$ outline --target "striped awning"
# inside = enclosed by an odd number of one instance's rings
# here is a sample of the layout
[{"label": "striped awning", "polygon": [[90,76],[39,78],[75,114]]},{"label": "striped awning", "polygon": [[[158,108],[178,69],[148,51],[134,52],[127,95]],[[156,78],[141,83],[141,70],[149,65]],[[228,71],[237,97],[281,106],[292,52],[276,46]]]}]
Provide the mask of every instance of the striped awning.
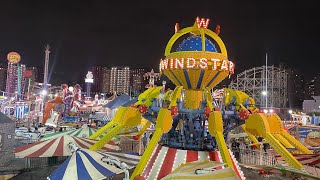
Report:
[{"label": "striped awning", "polygon": [[[302,165],[306,166],[310,166],[316,168],[320,168],[320,155],[318,154],[293,154],[293,155]],[[278,162],[278,164],[284,164],[286,163],[284,159],[279,155],[277,155],[276,158]]]},{"label": "striped awning", "polygon": [[[144,169],[141,175],[147,180],[152,180],[159,179],[163,178],[169,174],[177,168],[184,163],[187,163],[195,161],[205,161],[207,160],[219,162],[223,162],[221,155],[219,151],[198,151],[178,149],[164,146],[158,144],[154,150],[152,155],[149,159],[147,164]],[[231,151],[229,151],[234,168],[235,173],[239,178],[244,179],[243,173],[238,165],[236,160],[231,153]],[[219,167],[215,169],[224,169],[224,167]]]},{"label": "striped awning", "polygon": [[[84,138],[88,138],[89,137],[97,131],[96,129],[88,127],[89,126],[84,126],[80,128],[68,131],[52,133],[48,134],[47,134],[40,140],[46,140],[56,138],[64,135],[68,135],[76,137]],[[111,140],[116,144],[118,144],[120,141],[120,136],[116,136]],[[98,137],[97,136],[97,140],[101,139],[104,136],[102,135]]]},{"label": "striped awning", "polygon": [[140,160],[140,156],[129,154],[112,152],[100,151],[93,151],[85,149],[78,149],[55,171],[47,179],[56,180],[60,180],[64,179],[68,180],[89,179],[97,180],[99,179],[103,179],[114,176],[118,174],[123,173],[123,170],[113,165],[106,163],[101,160],[104,157],[108,157],[112,159],[118,159],[121,163],[125,163],[128,165],[128,169],[134,168]]},{"label": "striped awning", "polygon": [[235,180],[239,179],[235,173],[230,167],[222,169],[215,169],[215,168],[223,166],[225,164],[207,160],[205,161],[200,161],[185,163],[181,165],[172,172],[163,178],[162,177],[163,180],[176,179],[182,179],[186,180],[191,179],[218,179],[231,180]]},{"label": "striped awning", "polygon": [[[59,137],[42,141],[27,145],[18,147],[15,149],[15,153],[16,157],[21,158],[43,157],[64,156],[69,156],[72,154],[68,148],[67,147],[67,146],[70,142],[74,144],[78,147],[89,149],[92,145],[96,143],[98,141],[89,139],[76,137],[67,135],[64,135]],[[121,149],[117,145],[112,141],[111,141],[104,145],[105,146],[101,149],[106,150],[117,151]]]}]

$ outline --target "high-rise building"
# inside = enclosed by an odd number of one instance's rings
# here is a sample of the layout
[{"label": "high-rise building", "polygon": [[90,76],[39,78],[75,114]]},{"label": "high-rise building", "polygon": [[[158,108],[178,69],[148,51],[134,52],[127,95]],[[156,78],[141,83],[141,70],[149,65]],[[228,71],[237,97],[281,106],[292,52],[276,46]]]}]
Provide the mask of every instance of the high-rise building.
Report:
[{"label": "high-rise building", "polygon": [[298,69],[291,68],[287,68],[288,78],[288,98],[289,108],[301,109],[302,108],[302,104],[305,96],[305,92],[304,85],[305,87],[303,75]]},{"label": "high-rise building", "polygon": [[128,67],[113,67],[111,68],[110,79],[110,91],[118,93],[118,94],[125,93],[129,94],[130,80],[130,68]]},{"label": "high-rise building", "polygon": [[131,80],[130,86],[132,87],[132,91],[134,95],[135,94],[143,92],[147,83],[146,82],[144,79],[143,75],[147,72],[145,68],[133,68],[135,69],[131,69],[131,76],[130,74],[131,79],[130,82]]},{"label": "high-rise building", "polygon": [[309,100],[311,100],[314,95],[315,97],[315,79],[314,79],[307,81],[305,84],[305,89],[304,87],[305,91],[305,95],[304,99]]},{"label": "high-rise building", "polygon": [[305,87],[305,99],[309,99],[309,100],[313,99],[313,96],[320,96],[320,73],[319,73],[310,80],[306,82]]},{"label": "high-rise building", "polygon": [[91,70],[92,73],[94,78],[94,82],[91,87],[91,94],[96,95],[94,94],[100,93],[102,89],[103,79],[103,67],[101,66],[93,66]]},{"label": "high-rise building", "polygon": [[20,77],[21,81],[19,87],[20,85],[20,89],[22,89],[22,85],[24,84],[23,76],[23,72],[26,70],[26,66],[23,64],[13,64],[9,62],[8,61],[7,72],[6,89],[7,94],[8,92],[8,96],[11,96],[18,91],[18,66],[20,66]]},{"label": "high-rise building", "polygon": [[320,73],[318,73],[314,78],[314,89],[315,87],[314,91],[314,95],[316,96],[320,96]]},{"label": "high-rise building", "polygon": [[5,64],[0,64],[0,91],[5,91],[6,89],[6,84],[7,72],[7,68]]},{"label": "high-rise building", "polygon": [[102,87],[101,92],[104,93],[113,93],[111,92],[110,91],[110,82],[111,70],[106,67],[103,67],[102,70]]}]

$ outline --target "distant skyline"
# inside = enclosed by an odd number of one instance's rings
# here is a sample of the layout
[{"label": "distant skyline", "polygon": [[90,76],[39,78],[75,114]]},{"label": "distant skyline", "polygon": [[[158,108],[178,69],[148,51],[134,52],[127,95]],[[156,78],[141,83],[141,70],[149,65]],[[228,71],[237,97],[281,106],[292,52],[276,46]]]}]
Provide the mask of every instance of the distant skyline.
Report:
[{"label": "distant skyline", "polygon": [[88,69],[93,65],[114,66],[148,67],[158,69],[159,60],[164,57],[165,45],[174,33],[174,24],[179,21],[182,27],[192,26],[196,16],[210,18],[209,28],[213,31],[217,24],[221,25],[221,31],[220,36],[226,45],[229,57],[236,65],[235,73],[239,73],[252,67],[264,65],[265,52],[268,52],[268,63],[276,65],[283,63],[289,64],[293,67],[301,70],[308,80],[320,72],[319,36],[320,26],[316,20],[318,16],[316,1],[233,1],[229,0],[219,1],[182,1],[178,2],[164,1],[155,2],[143,1],[130,1],[125,3],[102,1],[70,1],[65,2],[51,1],[8,1],[0,3],[0,20],[3,25],[0,31],[0,62],[6,63],[6,55],[11,51],[17,51],[22,57],[21,63],[31,66],[44,66],[44,46],[49,43],[51,47],[49,71],[56,72],[56,78],[61,78],[67,81],[74,81],[84,76]]}]

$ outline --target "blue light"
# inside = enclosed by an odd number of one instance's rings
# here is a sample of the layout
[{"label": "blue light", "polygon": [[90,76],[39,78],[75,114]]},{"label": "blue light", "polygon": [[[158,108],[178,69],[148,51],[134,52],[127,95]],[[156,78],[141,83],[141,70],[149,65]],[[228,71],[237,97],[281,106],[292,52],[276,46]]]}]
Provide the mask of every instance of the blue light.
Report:
[{"label": "blue light", "polygon": [[[202,51],[202,41],[200,36],[192,36],[185,39],[184,39],[182,43],[181,43],[177,49],[177,51]],[[205,42],[206,46],[206,51],[213,52],[217,52],[217,51],[214,45],[210,40],[206,38]]]}]

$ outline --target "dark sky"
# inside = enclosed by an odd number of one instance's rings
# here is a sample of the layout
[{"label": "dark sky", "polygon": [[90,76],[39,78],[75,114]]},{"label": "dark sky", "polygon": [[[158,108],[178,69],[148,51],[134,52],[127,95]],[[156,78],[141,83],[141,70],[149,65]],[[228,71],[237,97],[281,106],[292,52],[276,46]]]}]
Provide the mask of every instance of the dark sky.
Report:
[{"label": "dark sky", "polygon": [[44,58],[44,47],[47,42],[53,48],[50,57],[50,68],[57,73],[54,78],[62,78],[68,80],[76,80],[80,75],[84,75],[91,65],[131,65],[158,68],[159,59],[163,57],[164,49],[167,42],[174,33],[174,26],[176,22],[180,22],[182,27],[191,26],[196,16],[211,18],[209,28],[213,30],[218,23],[222,26],[220,36],[226,45],[230,59],[236,63],[236,74],[247,68],[264,65],[264,53],[268,51],[270,64],[288,63],[302,71],[309,78],[319,72],[320,50],[319,39],[320,28],[319,15],[319,9],[315,1],[270,1],[252,1],[226,0],[216,1],[212,0],[204,1],[138,1],[95,1],[67,0],[59,2],[54,0],[28,1],[9,0],[0,2],[0,56],[1,62],[5,62],[7,53],[11,51],[16,51],[22,55],[22,63],[29,65],[42,65]]}]

